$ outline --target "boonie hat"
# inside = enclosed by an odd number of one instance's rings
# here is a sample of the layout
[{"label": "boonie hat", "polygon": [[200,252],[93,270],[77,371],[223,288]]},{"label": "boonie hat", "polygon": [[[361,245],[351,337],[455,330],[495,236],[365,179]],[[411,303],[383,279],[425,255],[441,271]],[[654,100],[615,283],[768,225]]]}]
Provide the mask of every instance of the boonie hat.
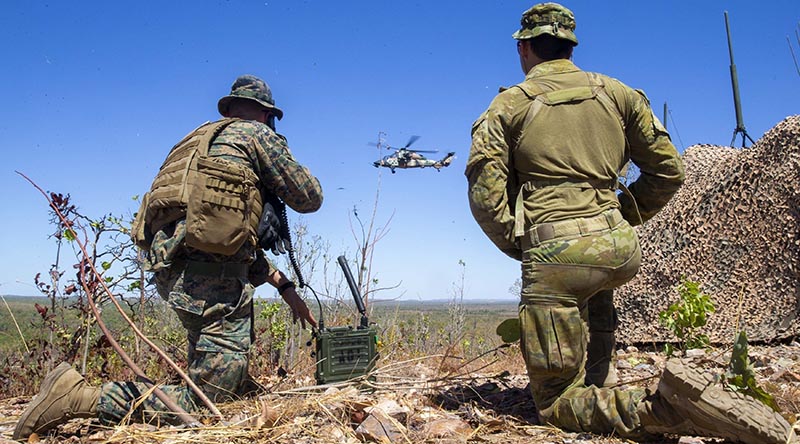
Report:
[{"label": "boonie hat", "polygon": [[236,79],[231,88],[230,94],[221,98],[218,103],[218,109],[221,115],[225,115],[231,102],[236,99],[245,99],[255,101],[264,107],[272,110],[276,117],[280,120],[283,116],[283,111],[276,107],[269,87],[264,81],[257,77],[252,75],[242,75]]},{"label": "boonie hat", "polygon": [[574,32],[576,24],[573,12],[567,8],[557,3],[548,2],[535,5],[523,13],[521,21],[521,29],[515,32],[512,37],[518,40],[530,39],[545,34],[551,35],[558,38],[567,40],[578,46],[578,40]]}]

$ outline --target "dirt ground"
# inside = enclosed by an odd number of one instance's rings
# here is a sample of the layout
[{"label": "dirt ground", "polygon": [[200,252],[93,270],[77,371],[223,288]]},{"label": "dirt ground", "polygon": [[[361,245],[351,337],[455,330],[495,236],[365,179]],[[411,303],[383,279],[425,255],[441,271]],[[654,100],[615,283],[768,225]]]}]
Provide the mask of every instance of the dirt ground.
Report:
[{"label": "dirt ground", "polygon": [[[431,360],[423,359],[401,363],[391,363],[379,368],[373,390],[361,391],[352,386],[302,388],[314,383],[309,380],[270,382],[271,392],[258,398],[219,405],[224,421],[213,418],[199,418],[207,426],[190,430],[182,428],[135,424],[106,428],[91,420],[75,420],[47,436],[36,437],[30,442],[55,443],[92,443],[103,442],[126,443],[323,443],[394,442],[419,443],[504,443],[577,444],[581,443],[614,444],[631,442],[613,436],[567,433],[539,423],[527,386],[527,380],[518,355],[509,354],[507,363],[497,362],[481,371],[443,374],[442,365],[435,369]],[[774,395],[785,417],[794,424],[800,409],[800,342],[768,346],[751,346],[750,353],[761,386]],[[665,361],[663,353],[628,347],[617,352],[616,365],[624,387],[649,385],[655,383]],[[0,399],[0,444],[10,441],[15,423],[28,402],[28,398]],[[729,350],[715,349],[707,352],[696,351],[689,356],[712,371],[719,371],[729,358]],[[666,437],[649,443],[701,444],[720,441],[691,437]]]}]

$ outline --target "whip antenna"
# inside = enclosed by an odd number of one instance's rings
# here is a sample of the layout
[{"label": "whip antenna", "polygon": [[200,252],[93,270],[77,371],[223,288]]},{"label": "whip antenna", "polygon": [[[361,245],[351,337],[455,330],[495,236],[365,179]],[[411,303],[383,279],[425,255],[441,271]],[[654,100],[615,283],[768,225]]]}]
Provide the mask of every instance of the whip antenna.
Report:
[{"label": "whip antenna", "polygon": [[753,139],[747,134],[743,120],[739,93],[738,78],[733,53],[728,17],[728,12],[724,11],[725,22],[730,60],[730,70],[732,85],[736,119],[736,127],[733,133],[733,137],[730,145],[733,146],[737,134],[741,133],[742,137],[742,148],[746,147],[746,139],[750,140],[751,143],[754,143]]}]

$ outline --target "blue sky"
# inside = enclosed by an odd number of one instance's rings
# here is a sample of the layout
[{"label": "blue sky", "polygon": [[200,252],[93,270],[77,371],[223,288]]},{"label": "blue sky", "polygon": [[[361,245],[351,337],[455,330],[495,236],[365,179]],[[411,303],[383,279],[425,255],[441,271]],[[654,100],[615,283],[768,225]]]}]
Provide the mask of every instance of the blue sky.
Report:
[{"label": "blue sky", "polygon": [[[496,250],[477,227],[467,207],[464,165],[468,155],[471,123],[488,105],[499,87],[523,80],[511,34],[518,28],[521,13],[534,3],[511,1],[371,1],[341,2],[287,1],[127,2],[7,2],[0,17],[3,67],[0,80],[4,104],[0,128],[6,158],[0,173],[0,243],[5,251],[0,277],[0,294],[36,294],[32,279],[37,272],[46,272],[55,255],[45,200],[14,171],[23,172],[48,191],[69,193],[87,216],[136,211],[132,196],[144,193],[172,144],[203,121],[217,119],[216,103],[239,74],[251,73],[265,78],[285,116],[277,128],[287,137],[295,157],[320,178],[326,195],[322,210],[304,217],[312,232],[330,241],[332,255],[354,250],[348,214],[355,206],[363,216],[370,212],[378,177],[371,163],[379,154],[369,144],[382,131],[391,145],[404,145],[411,135],[421,135],[415,148],[457,152],[454,164],[438,173],[433,170],[382,171],[378,222],[391,220],[388,233],[377,245],[374,267],[381,284],[401,286],[380,296],[422,299],[447,298],[465,263],[466,298],[513,298],[507,291],[519,274],[519,265]],[[564,3],[575,12],[579,42],[573,61],[583,69],[605,73],[647,93],[659,119],[666,100],[671,111],[668,127],[679,150],[696,143],[729,144],[735,127],[723,11],[729,11],[745,124],[754,140],[787,116],[798,113],[800,82],[785,37],[790,35],[797,55],[800,51],[794,33],[800,19],[800,3],[786,0],[758,2],[692,2],[576,1]]]}]

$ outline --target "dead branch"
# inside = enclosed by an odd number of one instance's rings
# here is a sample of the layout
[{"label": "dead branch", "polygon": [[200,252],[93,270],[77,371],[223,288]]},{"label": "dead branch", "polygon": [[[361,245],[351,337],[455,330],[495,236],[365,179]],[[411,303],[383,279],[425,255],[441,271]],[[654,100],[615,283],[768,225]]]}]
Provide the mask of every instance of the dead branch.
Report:
[{"label": "dead branch", "polygon": [[[101,279],[97,279],[103,290],[108,296],[122,317],[131,327],[135,333],[139,337],[159,355],[164,361],[168,363],[210,410],[214,414],[222,421],[223,417],[216,407],[210,400],[182,370],[157,346],[145,336],[126,314],[105,282]],[[101,275],[95,267],[94,263],[88,260],[89,255],[84,244],[80,241],[71,224],[47,195],[45,191],[23,173],[15,171],[30,183],[43,195],[64,225],[74,236],[76,242],[84,256],[84,261],[96,277]],[[177,414],[183,422],[190,426],[200,424],[197,420],[187,413],[156,386],[154,393],[172,412]],[[103,324],[101,329],[118,354],[137,376],[147,383],[153,384],[141,370],[127,355],[110,334]],[[81,264],[81,284],[87,292],[87,296],[93,311],[99,326],[102,322],[99,312],[96,307],[84,277],[85,267]]]}]

